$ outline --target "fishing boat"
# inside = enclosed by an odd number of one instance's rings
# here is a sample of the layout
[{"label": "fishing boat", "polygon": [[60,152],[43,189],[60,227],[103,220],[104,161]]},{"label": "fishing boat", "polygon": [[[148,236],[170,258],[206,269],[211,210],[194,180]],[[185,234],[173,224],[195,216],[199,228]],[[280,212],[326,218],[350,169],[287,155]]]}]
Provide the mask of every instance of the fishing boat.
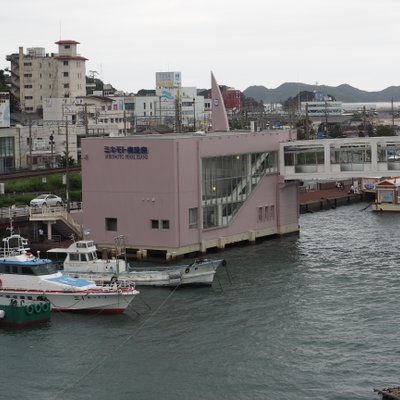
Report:
[{"label": "fishing boat", "polygon": [[30,325],[49,321],[51,316],[51,304],[45,297],[41,300],[32,301],[23,299],[19,301],[9,295],[0,295],[0,327],[5,326],[15,326]]},{"label": "fishing boat", "polygon": [[76,311],[100,313],[123,313],[139,292],[131,285],[124,287],[117,287],[117,285],[110,285],[98,286],[95,282],[63,275],[57,268],[50,259],[44,259],[34,256],[27,245],[28,241],[18,234],[14,234],[11,227],[9,236],[3,238],[3,247],[0,252],[0,296],[9,296],[19,301],[24,300],[35,301],[44,296],[50,301],[52,311]]},{"label": "fishing boat", "polygon": [[126,260],[116,257],[104,259],[97,258],[98,250],[93,240],[80,240],[74,242],[67,248],[55,248],[48,251],[49,257],[53,257],[57,254],[62,254],[64,258],[62,265],[64,275],[66,275],[77,278],[94,280],[97,284],[111,283],[117,281],[125,286],[133,283],[138,286],[142,285],[155,286],[201,285],[212,285],[217,269],[221,265],[227,265],[224,259],[198,259],[189,264],[182,265],[166,266],[131,266]]}]

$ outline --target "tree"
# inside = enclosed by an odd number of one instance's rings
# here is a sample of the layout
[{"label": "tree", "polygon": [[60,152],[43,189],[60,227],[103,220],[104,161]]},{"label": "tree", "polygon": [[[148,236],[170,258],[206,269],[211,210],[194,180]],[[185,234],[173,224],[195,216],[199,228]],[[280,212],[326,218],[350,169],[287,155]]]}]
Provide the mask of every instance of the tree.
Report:
[{"label": "tree", "polygon": [[10,94],[10,112],[20,112],[21,110],[19,102],[17,101],[15,97],[11,92],[8,83],[10,79],[10,75],[6,74],[7,70],[0,70],[0,92],[9,92]]},{"label": "tree", "polygon": [[386,125],[380,125],[376,127],[374,136],[396,136],[396,134],[392,126]]},{"label": "tree", "polygon": [[[63,155],[59,155],[57,158],[57,165],[60,167],[66,167],[66,152],[64,152]],[[75,162],[72,156],[69,156],[68,159],[68,166],[73,166]]]},{"label": "tree", "polygon": [[302,91],[294,97],[290,97],[282,103],[283,109],[286,111],[294,110],[299,108],[299,104],[302,102],[313,101],[314,99],[314,93],[312,92],[306,91]]}]

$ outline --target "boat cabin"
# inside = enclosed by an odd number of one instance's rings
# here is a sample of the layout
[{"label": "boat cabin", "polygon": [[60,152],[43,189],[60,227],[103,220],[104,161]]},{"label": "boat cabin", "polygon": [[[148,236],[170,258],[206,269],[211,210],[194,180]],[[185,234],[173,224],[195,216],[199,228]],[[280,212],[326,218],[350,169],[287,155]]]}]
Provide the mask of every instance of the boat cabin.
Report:
[{"label": "boat cabin", "polygon": [[400,183],[400,177],[393,178],[386,179],[376,184],[375,188],[376,190],[376,195],[375,202],[373,205],[373,211],[400,211],[400,195],[399,191]]}]

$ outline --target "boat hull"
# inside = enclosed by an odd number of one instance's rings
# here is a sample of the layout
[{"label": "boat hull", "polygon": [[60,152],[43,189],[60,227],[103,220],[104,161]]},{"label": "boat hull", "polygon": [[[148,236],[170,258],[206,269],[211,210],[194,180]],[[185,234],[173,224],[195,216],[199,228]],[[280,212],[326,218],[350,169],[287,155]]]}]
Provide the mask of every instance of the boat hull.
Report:
[{"label": "boat hull", "polygon": [[34,302],[27,304],[22,301],[18,303],[14,298],[9,304],[0,304],[0,326],[18,326],[31,325],[45,322],[50,320],[51,312],[51,307],[49,302],[43,301]]},{"label": "boat hull", "polygon": [[[188,265],[169,267],[141,267],[132,268],[128,273],[122,273],[118,275],[118,281],[124,286],[134,285],[137,286],[155,286],[174,287],[182,285],[210,286],[213,282],[217,269],[222,264],[224,264],[224,260],[207,260],[200,263],[193,263]],[[97,273],[97,274],[82,272],[68,272],[64,271],[64,273],[70,276],[93,281],[99,285],[108,284],[117,278],[115,274],[105,273]]]},{"label": "boat hull", "polygon": [[50,301],[52,311],[67,311],[80,312],[99,313],[116,314],[123,313],[127,308],[134,298],[139,292],[133,289],[128,291],[113,292],[104,292],[100,291],[92,292],[84,292],[40,291],[25,290],[1,289],[0,294],[16,297],[20,299],[29,297],[35,300],[44,296]]}]

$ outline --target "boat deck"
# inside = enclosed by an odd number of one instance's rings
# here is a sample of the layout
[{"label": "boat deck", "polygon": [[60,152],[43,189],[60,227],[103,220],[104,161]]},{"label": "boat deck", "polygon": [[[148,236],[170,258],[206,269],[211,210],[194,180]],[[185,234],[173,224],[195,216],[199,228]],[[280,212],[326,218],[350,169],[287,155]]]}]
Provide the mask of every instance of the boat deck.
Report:
[{"label": "boat deck", "polygon": [[382,400],[400,400],[400,387],[392,387],[394,388],[375,389],[374,390],[374,391],[382,396]]}]

